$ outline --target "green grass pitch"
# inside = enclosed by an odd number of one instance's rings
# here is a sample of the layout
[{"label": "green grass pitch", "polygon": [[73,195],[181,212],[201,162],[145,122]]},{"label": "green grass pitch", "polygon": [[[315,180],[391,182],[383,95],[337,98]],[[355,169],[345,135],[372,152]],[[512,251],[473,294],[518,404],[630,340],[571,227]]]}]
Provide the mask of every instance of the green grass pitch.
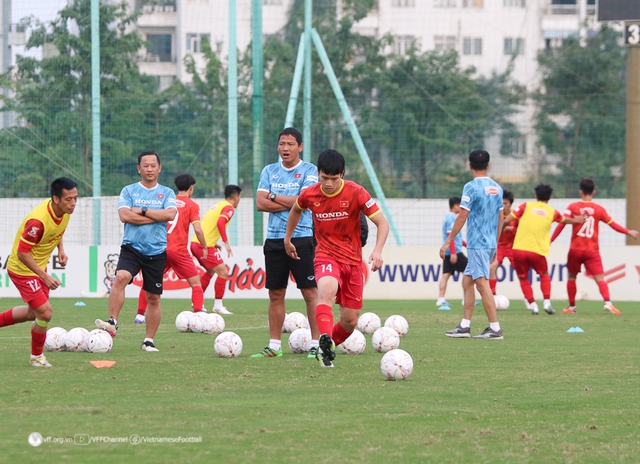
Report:
[{"label": "green grass pitch", "polygon": [[[531,315],[520,300],[512,302],[510,310],[498,312],[505,340],[448,339],[443,333],[459,324],[462,312],[459,302],[449,311],[438,311],[433,301],[366,301],[364,311],[374,311],[384,320],[392,314],[402,314],[411,326],[401,345],[414,359],[414,374],[406,381],[390,382],[383,378],[379,365],[382,354],[373,351],[368,334],[366,351],[360,356],[338,355],[334,369],[321,369],[316,361],[292,354],[286,345],[288,335],[283,333],[284,357],[273,359],[249,359],[268,342],[266,300],[226,300],[234,315],[225,317],[226,329],[240,334],[245,348],[238,359],[217,358],[213,350],[214,336],[175,331],[174,316],[191,305],[185,300],[163,300],[163,322],[155,339],[158,354],[140,351],[145,328],[133,324],[136,302],[128,299],[119,319],[120,330],[110,354],[67,352],[46,353],[53,369],[34,369],[27,364],[30,346],[28,323],[0,329],[0,462],[112,462],[233,463],[544,462],[637,462],[640,451],[640,374],[638,332],[640,316],[636,303],[620,303],[621,317],[604,313],[601,302],[579,302],[577,314]],[[53,299],[54,315],[51,326],[93,328],[94,319],[107,317],[107,299],[85,300],[86,307],[75,306],[76,299]],[[479,334],[488,324],[482,306],[477,306],[472,324],[472,334]],[[34,431],[53,440],[38,447],[29,446],[27,438]],[[139,444],[99,441],[135,435],[148,439]],[[88,362],[97,358],[117,361],[111,369],[96,369]],[[289,311],[303,311],[302,300],[287,301]],[[0,299],[2,311],[19,303],[17,299]],[[161,442],[156,439],[198,438],[198,442]],[[93,440],[84,446],[72,442],[82,436]],[[585,333],[567,333],[569,327],[581,326]]]}]

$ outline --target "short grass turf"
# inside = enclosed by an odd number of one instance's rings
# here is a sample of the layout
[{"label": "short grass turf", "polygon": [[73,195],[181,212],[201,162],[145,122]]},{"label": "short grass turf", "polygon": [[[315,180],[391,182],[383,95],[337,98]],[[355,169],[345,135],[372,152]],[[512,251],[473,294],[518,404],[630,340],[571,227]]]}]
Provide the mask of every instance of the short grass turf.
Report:
[{"label": "short grass turf", "polygon": [[[305,355],[292,354],[286,344],[288,334],[283,334],[283,358],[250,359],[268,343],[266,300],[226,300],[234,315],[225,316],[226,328],[242,336],[244,348],[240,358],[218,358],[213,351],[213,335],[176,332],[174,318],[181,311],[190,309],[190,301],[163,300],[163,322],[155,338],[158,354],[140,351],[145,326],[133,325],[136,301],[127,299],[119,320],[120,329],[110,354],[67,352],[46,353],[52,369],[38,369],[27,366],[30,346],[29,324],[0,328],[0,462],[133,462],[318,463],[457,462],[637,462],[640,455],[640,417],[638,328],[640,316],[636,303],[620,303],[621,317],[605,313],[600,302],[580,302],[577,314],[531,315],[518,300],[499,314],[505,340],[448,339],[443,333],[459,324],[463,310],[458,302],[451,311],[438,311],[434,301],[367,301],[363,310],[377,313],[383,321],[393,313],[406,317],[411,327],[399,346],[413,355],[414,374],[406,381],[386,381],[380,371],[381,354],[372,350],[368,334],[366,352],[357,356],[338,354],[334,369],[323,369]],[[93,321],[107,315],[107,299],[85,299],[86,306],[75,306],[77,300],[53,298],[54,316],[50,326],[93,328]],[[471,332],[478,335],[488,324],[482,306],[477,306]],[[34,448],[27,439],[35,431],[51,441]],[[111,369],[95,369],[89,360],[112,360],[117,362]],[[288,310],[304,312],[302,300],[287,301]],[[0,299],[2,311],[20,303],[17,299]],[[585,333],[566,333],[569,328],[579,326]]]}]

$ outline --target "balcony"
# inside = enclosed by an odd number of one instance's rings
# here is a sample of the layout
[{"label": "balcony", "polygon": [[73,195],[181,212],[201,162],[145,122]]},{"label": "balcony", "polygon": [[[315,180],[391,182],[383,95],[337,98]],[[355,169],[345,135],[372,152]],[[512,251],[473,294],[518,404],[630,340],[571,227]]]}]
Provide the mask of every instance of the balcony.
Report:
[{"label": "balcony", "polygon": [[[546,14],[551,15],[576,15],[579,13],[579,9],[578,5],[574,4],[553,4],[547,6]],[[586,10],[587,15],[591,16],[595,15],[596,11],[595,5],[587,5]]]},{"label": "balcony", "polygon": [[147,53],[143,54],[136,55],[136,61],[139,63],[156,63],[160,62],[165,63],[177,63],[177,55],[159,54]]}]

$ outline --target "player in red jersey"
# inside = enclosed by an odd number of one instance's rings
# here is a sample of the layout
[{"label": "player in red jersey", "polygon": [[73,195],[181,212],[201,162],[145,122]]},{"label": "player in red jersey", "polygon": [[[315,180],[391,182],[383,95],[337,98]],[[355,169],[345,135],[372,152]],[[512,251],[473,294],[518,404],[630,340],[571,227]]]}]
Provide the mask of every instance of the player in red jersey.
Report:
[{"label": "player in red jersey", "polygon": [[62,284],[58,279],[47,273],[47,265],[54,250],[58,249],[57,261],[62,267],[66,266],[68,258],[64,250],[62,239],[71,215],[74,211],[78,198],[77,183],[64,177],[53,181],[50,186],[51,198],[41,203],[25,217],[15,237],[11,254],[7,262],[7,269],[9,277],[18,290],[26,306],[16,306],[0,314],[0,327],[31,321],[31,353],[29,364],[34,367],[51,367],[43,353],[48,324],[52,316],[52,307],[49,300],[49,292],[58,288]]},{"label": "player in red jersey", "polygon": [[[374,249],[368,260],[374,273],[383,265],[382,251],[389,232],[388,222],[375,202],[363,187],[351,181],[344,181],[345,163],[344,156],[335,150],[329,149],[319,155],[317,164],[319,177],[319,183],[302,190],[289,215],[284,243],[286,251],[292,258],[299,259],[291,239],[303,210],[311,210],[317,243],[314,262],[315,275],[318,287],[318,301],[315,317],[320,334],[319,346],[322,351],[322,367],[332,367],[335,356],[335,346],[345,341],[354,332],[362,305],[363,286],[362,258],[360,210],[377,226],[377,235]],[[334,303],[340,304],[340,321],[334,325],[332,307]]]},{"label": "player in red jersey", "polygon": [[[190,225],[193,225],[195,233],[205,244],[206,242],[200,221],[200,207],[191,199],[196,181],[190,174],[180,174],[173,180],[179,192],[176,198],[177,213],[174,219],[167,223],[167,240],[165,273],[172,268],[178,278],[187,280],[192,289],[192,305],[195,313],[203,310],[204,294],[200,279],[199,273],[188,249]],[[134,323],[139,324],[144,324],[147,305],[146,291],[141,288],[138,304],[138,311]],[[207,256],[207,249],[205,246],[201,251],[205,260]]]},{"label": "player in red jersey", "polygon": [[494,297],[496,294],[496,287],[497,283],[496,272],[498,266],[502,264],[505,258],[508,258],[512,266],[514,261],[512,251],[513,244],[517,230],[519,219],[514,219],[512,215],[510,223],[507,218],[511,212],[511,207],[514,201],[514,196],[511,191],[503,190],[503,230],[498,241],[496,258],[491,262],[490,269],[490,275],[489,284]]},{"label": "player in red jersey", "polygon": [[[562,311],[569,314],[576,312],[575,303],[577,290],[576,279],[583,263],[586,271],[594,277],[604,301],[604,310],[615,315],[621,315],[620,311],[611,303],[608,285],[604,279],[602,262],[599,250],[599,222],[604,222],[616,231],[630,236],[637,240],[639,232],[635,230],[629,230],[613,221],[604,208],[592,201],[595,191],[595,182],[589,178],[582,178],[579,185],[580,189],[581,201],[570,204],[564,214],[565,217],[574,217],[584,214],[588,216],[583,224],[573,224],[570,247],[567,259],[567,268],[569,275],[567,283],[567,290],[569,302],[569,306]],[[564,224],[560,223],[554,231],[551,239],[552,243],[563,230]]]}]

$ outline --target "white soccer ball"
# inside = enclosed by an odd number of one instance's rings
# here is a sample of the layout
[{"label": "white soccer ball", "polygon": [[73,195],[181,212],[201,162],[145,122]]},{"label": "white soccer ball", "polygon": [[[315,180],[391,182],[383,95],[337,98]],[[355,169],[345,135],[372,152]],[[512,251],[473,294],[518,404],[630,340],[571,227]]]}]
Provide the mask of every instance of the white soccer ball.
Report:
[{"label": "white soccer ball", "polygon": [[385,322],[384,327],[388,327],[394,329],[398,333],[400,337],[404,337],[408,333],[409,327],[407,320],[403,316],[397,315],[393,315],[387,318]]},{"label": "white soccer ball", "polygon": [[86,328],[77,327],[70,330],[67,334],[65,338],[65,345],[67,351],[87,351],[87,343],[89,332]]},{"label": "white soccer ball", "polygon": [[408,378],[413,372],[413,361],[411,356],[405,350],[399,349],[394,349],[384,355],[381,360],[381,373],[389,380],[403,380]]},{"label": "white soccer ball", "polygon": [[308,352],[308,347],[311,340],[311,332],[309,329],[299,328],[293,331],[289,337],[288,343],[289,347],[293,353],[301,353]]},{"label": "white soccer ball", "polygon": [[214,351],[219,355],[217,356],[229,358],[238,356],[241,354],[243,346],[242,340],[238,334],[228,331],[227,332],[223,332],[217,336],[214,342]]},{"label": "white soccer ball", "polygon": [[285,318],[283,327],[285,332],[291,333],[295,330],[300,328],[309,329],[309,324],[306,316],[299,312],[290,312]]},{"label": "white soccer ball", "polygon": [[377,329],[381,327],[381,321],[379,317],[374,313],[370,312],[366,312],[361,314],[358,320],[357,328],[364,334],[370,334],[374,333]]},{"label": "white soccer ball", "polygon": [[338,345],[338,349],[344,354],[358,355],[365,351],[366,344],[366,340],[364,335],[358,329],[354,329],[353,333],[342,343]]},{"label": "white soccer ball", "polygon": [[506,310],[509,308],[510,302],[508,298],[506,296],[502,295],[497,295],[494,297],[496,308],[496,310]]},{"label": "white soccer ball", "polygon": [[191,332],[197,333],[201,333],[204,331],[205,325],[208,321],[208,317],[207,313],[201,312],[193,313],[189,319],[189,328]]},{"label": "white soccer ball", "polygon": [[88,351],[91,353],[106,353],[112,350],[113,342],[113,337],[107,332],[103,330],[94,330],[90,332],[87,343]]},{"label": "white soccer ball", "polygon": [[218,314],[214,313],[207,314],[207,318],[203,329],[203,333],[212,334],[219,334],[223,332],[225,328],[226,324],[222,316]]},{"label": "white soccer ball", "polygon": [[64,351],[66,348],[65,341],[67,332],[64,328],[60,327],[53,327],[48,329],[46,334],[45,347],[48,351]]},{"label": "white soccer ball", "polygon": [[177,316],[175,322],[176,329],[180,332],[189,332],[189,322],[190,318],[193,313],[190,311],[181,311]]},{"label": "white soccer ball", "polygon": [[387,352],[395,349],[399,347],[400,342],[400,338],[398,334],[394,329],[387,327],[381,327],[374,332],[371,342],[373,347],[375,351],[380,352]]}]

